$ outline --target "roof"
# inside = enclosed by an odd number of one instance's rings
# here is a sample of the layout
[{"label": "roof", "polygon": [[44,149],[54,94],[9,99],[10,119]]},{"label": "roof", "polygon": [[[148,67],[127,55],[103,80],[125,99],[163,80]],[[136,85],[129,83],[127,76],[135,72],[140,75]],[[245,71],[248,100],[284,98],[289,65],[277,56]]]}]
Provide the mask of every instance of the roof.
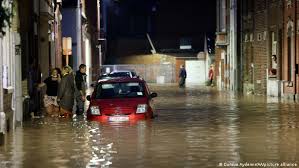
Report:
[{"label": "roof", "polygon": [[112,83],[127,82],[145,82],[143,79],[137,78],[123,77],[119,77],[119,78],[103,79],[98,81],[98,83]]}]

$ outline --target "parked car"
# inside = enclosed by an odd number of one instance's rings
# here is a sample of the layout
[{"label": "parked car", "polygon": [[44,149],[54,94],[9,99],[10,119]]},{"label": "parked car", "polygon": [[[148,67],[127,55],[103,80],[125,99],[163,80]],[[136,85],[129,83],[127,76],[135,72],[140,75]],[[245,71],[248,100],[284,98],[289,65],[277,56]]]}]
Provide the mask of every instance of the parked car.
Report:
[{"label": "parked car", "polygon": [[151,93],[146,83],[143,79],[137,78],[123,77],[125,78],[114,78],[106,80],[100,80],[93,91],[92,95],[87,96],[87,100],[91,102],[87,111],[87,120],[93,120],[107,122],[113,122],[132,121],[142,119],[148,119],[153,118],[154,114],[153,102],[153,98],[157,97],[157,93]]},{"label": "parked car", "polygon": [[112,77],[109,77],[109,74],[105,73],[106,74],[101,74],[98,79],[99,80],[106,79],[110,79]]},{"label": "parked car", "polygon": [[137,73],[131,70],[116,70],[118,71],[113,71],[110,73],[101,75],[99,78],[99,80],[102,79],[113,78],[122,77],[137,78],[138,78],[137,74],[135,74]]}]

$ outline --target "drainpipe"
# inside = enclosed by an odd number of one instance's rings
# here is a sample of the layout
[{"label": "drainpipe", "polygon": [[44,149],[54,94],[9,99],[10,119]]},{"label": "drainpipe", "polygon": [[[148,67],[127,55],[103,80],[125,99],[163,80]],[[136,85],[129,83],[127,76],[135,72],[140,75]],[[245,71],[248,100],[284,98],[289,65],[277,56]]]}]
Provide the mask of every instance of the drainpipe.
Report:
[{"label": "drainpipe", "polygon": [[[100,23],[101,25],[100,21],[101,13],[100,7],[101,7],[100,3],[101,3],[100,1],[102,0],[97,0],[97,26],[98,38],[97,36],[98,40],[97,38],[98,42],[101,37],[101,28]],[[102,65],[102,56],[101,51],[102,53],[101,48],[101,43],[96,47],[98,47],[99,53],[99,64],[98,62],[100,69]]]},{"label": "drainpipe", "polygon": [[[0,144],[1,146],[4,142],[4,137],[5,131],[6,125],[5,127],[6,121],[6,117],[4,112],[3,99],[3,80],[2,82],[3,74],[3,56],[1,56],[0,59]],[[2,42],[3,44],[3,40],[0,33],[0,54],[3,55],[3,47]]]},{"label": "drainpipe", "polygon": [[81,41],[82,33],[81,16],[81,6],[80,2],[82,1],[78,0],[77,1],[77,22],[76,20],[77,26],[77,55],[74,57],[77,57],[77,61],[73,63],[74,67],[73,66],[74,71],[76,67],[77,68],[82,62],[82,39]]},{"label": "drainpipe", "polygon": [[19,123],[22,125],[23,117],[23,104],[22,85],[22,71],[21,66],[22,68],[21,53],[20,38],[17,33],[15,43],[15,47],[18,49],[19,53],[15,53],[15,87],[15,106],[14,118],[13,120],[14,122],[13,125],[15,129],[16,124]]},{"label": "drainpipe", "polygon": [[[293,68],[294,66],[293,70],[294,74],[294,100],[296,99],[297,91],[297,80],[296,76],[297,76],[295,69],[296,69],[296,61],[297,51],[297,47],[295,47],[294,46],[295,50]],[[294,35],[295,41],[294,39],[295,46],[297,46],[297,33],[296,33],[298,21],[297,20],[297,3],[299,2],[295,1],[295,16],[294,23],[295,21],[294,26]]]},{"label": "drainpipe", "polygon": [[229,62],[230,66],[229,70],[230,72],[230,89],[234,91],[236,91],[237,87],[237,77],[236,72],[237,74],[236,66],[237,68],[237,46],[236,48],[237,42],[236,34],[237,24],[236,14],[237,4],[237,0],[231,0],[230,3],[230,16],[231,20],[230,27],[230,58]]}]

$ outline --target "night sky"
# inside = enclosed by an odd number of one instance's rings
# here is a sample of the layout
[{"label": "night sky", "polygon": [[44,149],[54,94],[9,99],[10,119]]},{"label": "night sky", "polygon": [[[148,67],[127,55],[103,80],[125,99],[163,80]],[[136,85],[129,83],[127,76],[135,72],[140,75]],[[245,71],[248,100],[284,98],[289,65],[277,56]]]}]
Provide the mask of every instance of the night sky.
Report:
[{"label": "night sky", "polygon": [[160,10],[157,11],[157,17],[158,21],[157,26],[159,33],[172,34],[176,34],[197,35],[203,32],[214,32],[216,28],[215,26],[216,22],[216,5],[215,0],[161,0],[159,5]]},{"label": "night sky", "polygon": [[[145,43],[143,48],[132,42],[132,45],[126,48],[123,48],[117,45],[122,45],[119,41],[122,39],[131,39],[126,44],[133,39],[137,39],[146,38],[145,34],[149,33],[158,50],[171,49],[179,49],[180,41],[181,38],[188,38],[192,39],[192,46],[195,51],[203,51],[204,47],[204,37],[206,33],[210,38],[214,38],[216,27],[216,0],[167,0],[120,0],[116,1],[106,0],[107,4],[109,1],[109,10],[107,10],[107,36],[110,53],[113,55],[119,55],[120,52],[126,55],[134,54],[123,50],[135,50],[137,54],[143,51],[149,51],[150,46]],[[119,49],[118,54],[114,52],[117,48]]]},{"label": "night sky", "polygon": [[136,31],[133,34],[143,33],[148,31],[147,27],[148,17],[151,17],[151,26],[154,32],[154,33],[166,35],[180,34],[193,35],[200,34],[203,32],[214,32],[216,28],[215,26],[216,22],[216,4],[215,0],[202,1],[198,0],[128,0],[119,0],[114,3],[114,7],[111,12],[110,17],[114,18],[112,25],[109,26],[110,30],[113,29],[112,34],[124,35],[129,34],[128,29],[132,28],[132,22],[134,22]]},{"label": "night sky", "polygon": [[[107,52],[108,56],[118,56],[149,53],[150,49],[150,46],[146,37],[146,33],[148,33],[152,39],[157,50],[160,51],[170,49],[179,50],[180,40],[183,38],[191,39],[192,43],[192,49],[196,52],[204,50],[204,40],[205,34],[212,39],[215,37],[216,23],[216,0],[101,0],[101,7],[102,17],[101,24],[103,24],[104,33],[107,40]],[[75,0],[64,0],[65,7],[71,5],[75,6]]]}]

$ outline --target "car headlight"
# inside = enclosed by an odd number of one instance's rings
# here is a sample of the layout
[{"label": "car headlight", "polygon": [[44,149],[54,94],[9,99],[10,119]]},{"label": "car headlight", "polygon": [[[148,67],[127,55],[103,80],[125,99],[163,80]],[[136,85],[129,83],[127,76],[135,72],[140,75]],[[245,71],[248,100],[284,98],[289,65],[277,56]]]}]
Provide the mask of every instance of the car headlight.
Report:
[{"label": "car headlight", "polygon": [[139,104],[137,107],[136,113],[143,113],[147,112],[147,104]]},{"label": "car headlight", "polygon": [[90,109],[92,115],[101,115],[101,114],[100,110],[98,106],[91,106]]}]

